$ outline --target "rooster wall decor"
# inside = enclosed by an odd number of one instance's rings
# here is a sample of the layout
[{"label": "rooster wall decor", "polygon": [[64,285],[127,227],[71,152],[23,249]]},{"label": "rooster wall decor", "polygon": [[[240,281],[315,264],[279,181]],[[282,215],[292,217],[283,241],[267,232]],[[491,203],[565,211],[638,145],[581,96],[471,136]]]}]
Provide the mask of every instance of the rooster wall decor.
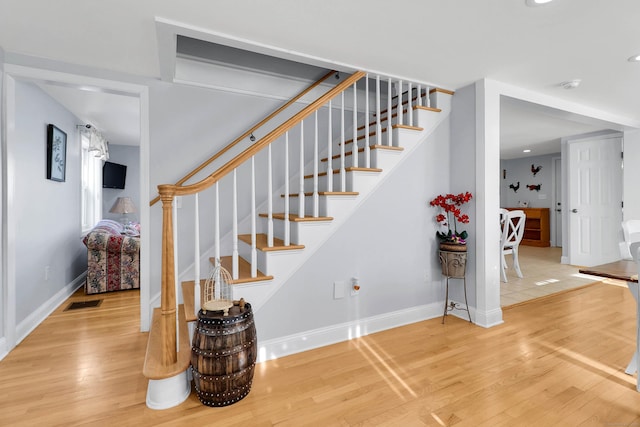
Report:
[{"label": "rooster wall decor", "polygon": [[520,187],[520,182],[518,181],[516,185],[512,184],[509,185],[509,188],[513,189],[513,191],[517,193],[517,192]]},{"label": "rooster wall decor", "polygon": [[526,185],[529,190],[531,191],[535,190],[536,191],[540,191],[541,187],[541,184],[537,184],[539,185]]},{"label": "rooster wall decor", "polygon": [[538,172],[542,169],[542,166],[540,165],[536,167],[533,163],[531,166],[531,171],[534,177],[536,176]]}]

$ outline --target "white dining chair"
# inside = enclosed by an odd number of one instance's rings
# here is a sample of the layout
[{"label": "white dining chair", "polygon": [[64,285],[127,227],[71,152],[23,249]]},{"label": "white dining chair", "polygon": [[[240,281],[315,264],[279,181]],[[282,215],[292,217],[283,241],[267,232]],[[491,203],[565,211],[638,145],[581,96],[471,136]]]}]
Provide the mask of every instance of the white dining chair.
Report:
[{"label": "white dining chair", "polygon": [[630,244],[637,241],[640,241],[640,220],[627,220],[622,222],[622,226],[623,236],[624,241],[620,243],[620,254],[623,259],[633,259],[632,253],[630,251]]},{"label": "white dining chair", "polygon": [[501,220],[504,216],[502,227],[501,242],[501,266],[503,281],[508,282],[506,274],[507,263],[506,262],[506,255],[512,255],[514,269],[518,277],[522,279],[523,275],[519,263],[518,255],[519,245],[523,237],[526,215],[523,210],[509,211],[505,214],[501,212]]}]

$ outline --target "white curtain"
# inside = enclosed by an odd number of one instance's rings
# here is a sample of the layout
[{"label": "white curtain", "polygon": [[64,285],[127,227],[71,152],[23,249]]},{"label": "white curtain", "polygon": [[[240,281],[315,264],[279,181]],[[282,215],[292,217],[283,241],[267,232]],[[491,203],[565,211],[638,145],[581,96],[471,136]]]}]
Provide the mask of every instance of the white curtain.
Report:
[{"label": "white curtain", "polygon": [[82,130],[89,139],[89,146],[88,150],[97,158],[104,160],[109,160],[108,142],[99,131],[97,131],[93,126],[89,128],[85,127]]}]

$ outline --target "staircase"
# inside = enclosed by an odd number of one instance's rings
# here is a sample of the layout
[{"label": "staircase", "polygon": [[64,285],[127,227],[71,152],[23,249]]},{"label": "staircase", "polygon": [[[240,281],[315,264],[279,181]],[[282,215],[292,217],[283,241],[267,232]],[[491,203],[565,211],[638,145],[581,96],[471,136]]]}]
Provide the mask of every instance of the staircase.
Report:
[{"label": "staircase", "polygon": [[[144,373],[150,379],[147,403],[150,407],[170,407],[186,393],[182,378],[169,384],[185,366],[185,353],[191,353],[187,342],[185,349],[183,337],[176,338],[176,329],[196,319],[202,282],[200,262],[219,263],[232,273],[234,299],[243,298],[251,303],[256,313],[270,298],[323,244],[436,127],[450,111],[452,92],[410,82],[356,72],[313,102],[204,179],[192,185],[159,185],[160,198],[163,202],[163,261],[162,306],[155,310]],[[194,197],[194,236],[183,237],[195,240],[193,267],[181,277],[191,274],[192,280],[182,281],[184,306],[176,306],[175,284],[176,279],[174,221],[177,212],[173,202],[176,196]],[[211,248],[201,254],[199,224],[199,197],[212,197],[215,222]],[[177,388],[173,396],[166,397],[156,389]],[[220,198],[221,191],[230,196],[231,200]]]}]

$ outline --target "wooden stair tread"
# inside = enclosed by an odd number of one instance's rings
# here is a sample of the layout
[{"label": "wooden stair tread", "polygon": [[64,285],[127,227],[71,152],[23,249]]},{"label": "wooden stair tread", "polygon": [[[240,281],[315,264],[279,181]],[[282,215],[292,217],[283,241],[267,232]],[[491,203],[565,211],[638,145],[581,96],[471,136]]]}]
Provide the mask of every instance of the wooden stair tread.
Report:
[{"label": "wooden stair tread", "polygon": [[[402,147],[388,146],[375,144],[369,146],[370,150],[378,149],[381,150],[402,151],[405,149]],[[332,160],[335,159],[339,159],[341,156],[341,154],[337,154],[333,156],[332,155]],[[347,156],[351,156],[353,153],[353,151],[348,151],[350,152],[345,152],[345,157]],[[364,147],[360,147],[357,152],[364,152]],[[327,157],[320,160],[324,162],[328,161]],[[393,126],[397,126],[399,125],[395,125]]]},{"label": "wooden stair tread", "polygon": [[[331,195],[336,196],[350,196],[359,195],[359,192],[343,192],[333,191],[331,192],[325,191],[321,192],[318,192],[318,195],[323,196],[327,196]],[[299,196],[298,192],[294,194],[290,194],[289,197],[299,197]],[[313,192],[307,192],[309,193],[304,193],[305,196],[313,196]],[[281,195],[282,198],[285,195]]]},{"label": "wooden stair tread", "polygon": [[423,131],[424,129],[422,127],[406,125],[407,124],[398,124],[391,126],[395,129],[396,128],[406,129],[410,130]]},{"label": "wooden stair tread", "polygon": [[[256,249],[260,250],[264,252],[277,251],[296,250],[305,248],[305,246],[303,245],[290,244],[289,246],[285,246],[283,240],[274,237],[274,246],[269,248],[268,243],[268,236],[265,234],[256,234]],[[238,239],[250,245],[252,244],[251,239],[251,234],[244,234],[242,235],[238,235]]]},{"label": "wooden stair tread", "polygon": [[[421,106],[414,106],[413,108],[414,110],[419,109],[436,112],[441,112],[441,109],[429,107]],[[424,130],[423,128],[415,126],[417,127],[407,127],[411,129],[420,131]],[[345,145],[353,143],[353,138],[345,140]],[[376,135],[376,131],[369,131],[369,137],[372,137]],[[359,135],[356,140],[361,140],[365,139],[366,135]],[[402,127],[407,125],[392,125],[392,128]],[[381,130],[382,133],[387,132],[387,127],[383,127]],[[365,129],[365,125],[358,128],[358,131]],[[385,118],[380,120],[382,121],[380,122],[388,120],[387,119],[386,115]],[[391,116],[393,117],[397,117],[397,112]],[[339,146],[343,143],[339,142],[338,145]],[[407,112],[406,108],[403,113]],[[373,124],[377,124],[374,121]]]},{"label": "wooden stair tread", "polygon": [[416,110],[423,110],[437,112],[441,112],[442,110],[438,108],[423,106],[414,106],[413,109]]},{"label": "wooden stair tread", "polygon": [[187,323],[185,319],[185,311],[184,304],[178,305],[179,320],[179,350],[177,354],[177,361],[170,365],[164,366],[161,360],[163,352],[161,336],[162,332],[161,318],[162,316],[160,308],[154,308],[153,314],[143,369],[143,374],[147,379],[157,380],[166,379],[177,375],[185,371],[189,368],[191,357],[191,346]]},{"label": "wooden stair tread", "polygon": [[[368,172],[374,172],[378,173],[383,171],[383,169],[379,168],[375,168],[353,167],[348,167],[344,169],[347,172],[355,171]],[[333,174],[339,174],[340,170],[339,168],[335,168],[337,169],[333,169]],[[319,175],[317,176],[326,176],[328,172],[321,172],[317,174]],[[304,179],[308,179],[313,178],[313,177],[312,173],[311,175],[306,175],[305,174]]]},{"label": "wooden stair tread", "polygon": [[[369,132],[369,137],[372,137],[376,135],[376,130]],[[345,145],[353,143],[353,138],[352,138],[348,140],[345,140]],[[356,140],[361,140],[365,139],[366,135],[359,135]],[[381,129],[381,133],[387,132],[387,127],[385,127]],[[364,129],[364,125],[362,128],[358,128],[358,130],[360,130]],[[339,142],[338,145],[339,146],[343,143]]]},{"label": "wooden stair tread", "polygon": [[[334,217],[314,217],[310,215],[306,215],[302,218],[290,212],[289,217],[289,221],[294,222],[311,222],[332,221]],[[273,213],[272,215],[273,219],[281,220],[285,220],[285,213]],[[268,213],[260,213],[259,216],[262,217],[268,217]]]},{"label": "wooden stair tread", "polygon": [[[249,262],[240,257],[239,258],[239,270],[238,279],[231,280],[230,284],[240,284],[256,282],[261,281],[272,280],[274,276],[266,275],[259,270],[257,270],[257,277],[251,277],[251,266]],[[220,258],[222,267],[226,269],[232,275],[232,256],[224,256]],[[212,257],[208,260],[210,260],[211,264],[213,265],[216,259]]]}]

